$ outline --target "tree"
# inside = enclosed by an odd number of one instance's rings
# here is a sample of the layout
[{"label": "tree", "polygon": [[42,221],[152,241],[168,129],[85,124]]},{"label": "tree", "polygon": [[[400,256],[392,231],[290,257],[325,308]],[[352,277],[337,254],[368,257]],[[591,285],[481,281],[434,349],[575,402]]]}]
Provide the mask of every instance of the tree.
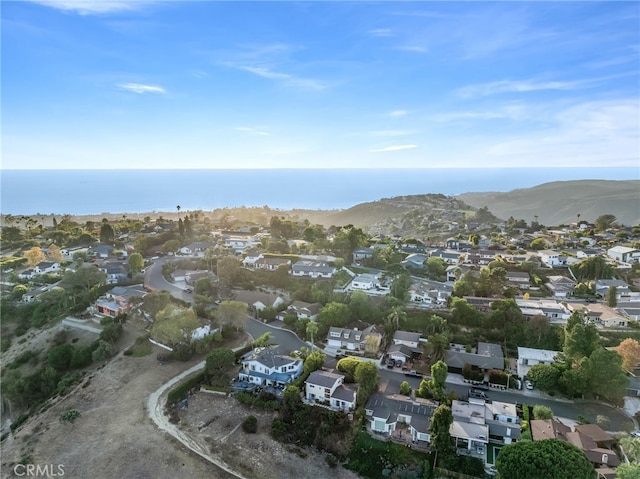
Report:
[{"label": "tree", "polygon": [[594,223],[596,230],[600,231],[604,231],[615,226],[617,219],[615,215],[611,214],[605,214],[596,218]]},{"label": "tree", "polygon": [[151,329],[151,335],[155,340],[168,345],[176,345],[180,343],[190,343],[192,332],[201,325],[193,309],[190,309],[169,305],[156,315],[156,319]]},{"label": "tree", "polygon": [[371,308],[369,296],[365,292],[361,291],[354,291],[349,298],[349,304],[348,304],[353,320],[365,321],[369,319],[371,315]]},{"label": "tree", "polygon": [[206,296],[208,297],[212,295],[213,289],[213,284],[210,277],[203,277],[197,279],[194,284],[194,293],[197,295]]},{"label": "tree", "polygon": [[444,360],[450,343],[448,335],[443,333],[436,333],[427,337],[428,341],[426,345],[424,346],[425,348],[431,356],[431,363]]},{"label": "tree", "polygon": [[107,221],[106,223],[104,219],[100,229],[100,241],[103,243],[112,243],[115,238],[115,233],[113,228]]},{"label": "tree", "polygon": [[252,342],[252,346],[255,348],[266,347],[272,344],[272,341],[274,337],[272,333],[268,332],[266,332],[260,336]]},{"label": "tree", "polygon": [[61,263],[64,259],[64,258],[59,247],[55,244],[51,244],[48,248],[47,253],[47,259],[51,261]]},{"label": "tree", "polygon": [[569,361],[575,361],[585,357],[589,357],[594,350],[598,347],[598,332],[594,324],[589,322],[587,318],[583,317],[582,313],[575,311],[569,318],[565,327],[565,339],[563,349],[564,354]]},{"label": "tree", "polygon": [[590,356],[587,361],[586,367],[588,372],[588,378],[589,390],[593,393],[606,398],[612,401],[620,401],[625,394],[629,381],[625,373],[622,369],[622,358],[616,351],[608,350],[602,347],[598,347]]},{"label": "tree", "polygon": [[400,385],[400,394],[407,396],[410,396],[412,391],[412,387],[411,386],[407,381],[403,381]]},{"label": "tree", "polygon": [[355,371],[361,360],[353,356],[348,356],[350,357],[343,358],[339,360],[336,366],[337,370],[345,374],[345,382],[350,383],[355,382]]},{"label": "tree", "polygon": [[180,240],[174,239],[172,239],[165,242],[162,247],[162,252],[166,254],[170,253],[172,254],[176,252],[180,248],[181,244]]},{"label": "tree", "polygon": [[312,372],[320,369],[324,363],[325,358],[326,356],[318,350],[315,350],[308,354],[308,355],[304,361],[303,368],[303,372],[308,375]]},{"label": "tree", "polygon": [[100,271],[97,267],[93,266],[83,267],[74,272],[72,271],[66,271],[60,283],[65,289],[71,289],[72,292],[77,293],[88,293],[92,288],[106,283],[106,273]]},{"label": "tree", "polygon": [[547,241],[543,238],[537,238],[533,240],[532,240],[530,244],[530,248],[537,251],[547,249],[548,245]]},{"label": "tree", "polygon": [[538,479],[543,477],[547,479],[592,479],[595,475],[594,469],[584,453],[575,446],[568,442],[556,439],[548,439],[540,441],[520,441],[504,446],[500,451],[495,463],[500,479]]},{"label": "tree", "polygon": [[70,344],[64,344],[62,345],[56,346],[50,349],[47,356],[47,363],[52,367],[60,371],[64,371],[69,370],[74,350],[74,346]]},{"label": "tree", "polygon": [[317,335],[318,330],[318,326],[316,322],[311,321],[307,324],[306,329],[306,336],[310,339],[312,346],[314,343],[314,336]]},{"label": "tree", "polygon": [[447,264],[443,258],[437,256],[433,256],[428,259],[425,264],[427,272],[430,278],[435,280],[440,281],[444,280],[445,273],[447,266]]},{"label": "tree", "polygon": [[142,255],[139,253],[134,253],[129,256],[128,261],[129,268],[132,273],[137,273],[141,272],[144,267],[144,261]]},{"label": "tree", "polygon": [[330,302],[323,307],[319,312],[318,317],[318,323],[319,329],[318,334],[322,337],[326,336],[330,327],[345,327],[349,322],[351,318],[351,312],[349,308],[346,304],[335,302]]},{"label": "tree", "polygon": [[640,464],[634,463],[624,463],[616,468],[616,479],[636,479],[640,478]]},{"label": "tree", "polygon": [[216,348],[209,353],[206,359],[204,373],[206,383],[211,384],[218,381],[215,379],[227,377],[227,372],[235,363],[235,354],[230,348]]},{"label": "tree", "polygon": [[237,283],[241,276],[241,263],[235,257],[222,257],[217,260],[217,276],[224,285],[231,286]]},{"label": "tree", "polygon": [[402,273],[397,276],[392,282],[390,289],[391,296],[403,302],[405,302],[409,299],[409,295],[408,291],[411,281],[407,273]]},{"label": "tree", "polygon": [[364,405],[371,394],[377,390],[378,386],[379,373],[377,365],[370,361],[360,361],[355,370],[354,377],[355,380],[358,384],[357,403],[360,405]]},{"label": "tree", "polygon": [[615,286],[611,286],[608,288],[607,295],[607,306],[614,308],[617,306],[617,289]]},{"label": "tree", "polygon": [[157,290],[159,291],[152,291],[145,295],[142,300],[142,309],[147,312],[151,319],[155,319],[158,313],[159,312],[167,307],[171,302],[171,294],[167,291],[161,290],[163,291]]},{"label": "tree", "polygon": [[613,271],[612,268],[602,256],[595,256],[593,257],[587,258],[572,266],[571,268],[578,282],[593,281],[599,279],[611,279]]},{"label": "tree", "polygon": [[42,262],[46,260],[46,256],[40,247],[35,247],[35,246],[24,252],[23,256],[27,259],[29,266],[33,267]]},{"label": "tree", "polygon": [[108,342],[103,340],[98,340],[98,345],[96,349],[92,353],[92,360],[95,362],[100,362],[108,360],[114,353],[112,345]]},{"label": "tree", "polygon": [[542,364],[534,364],[529,370],[527,375],[539,389],[549,392],[557,390],[560,373],[559,369],[552,365]]},{"label": "tree", "polygon": [[431,441],[430,441],[433,448],[437,453],[446,453],[453,450],[453,446],[450,434],[450,427],[453,422],[453,417],[451,408],[444,404],[440,404],[435,410],[431,419],[430,428]]},{"label": "tree", "polygon": [[637,366],[640,361],[640,344],[637,340],[630,338],[625,338],[616,348],[617,353],[623,358],[622,364],[622,368],[626,371],[631,371]]},{"label": "tree", "polygon": [[219,305],[217,310],[215,316],[221,326],[232,324],[239,329],[243,329],[247,319],[248,304],[237,301],[222,301]]},{"label": "tree", "polygon": [[533,408],[533,415],[535,419],[552,419],[553,417],[553,411],[549,407],[542,405],[537,404]]},{"label": "tree", "polygon": [[439,389],[442,393],[446,385],[446,379],[448,375],[448,366],[444,361],[440,360],[431,366],[431,373],[433,385],[436,389]]}]

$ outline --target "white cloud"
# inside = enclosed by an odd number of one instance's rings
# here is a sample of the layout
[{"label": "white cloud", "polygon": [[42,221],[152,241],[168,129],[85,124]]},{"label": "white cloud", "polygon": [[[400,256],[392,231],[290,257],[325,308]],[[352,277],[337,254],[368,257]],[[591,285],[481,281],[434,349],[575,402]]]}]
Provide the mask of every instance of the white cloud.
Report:
[{"label": "white cloud", "polygon": [[379,29],[375,29],[368,31],[368,34],[375,37],[390,37],[393,35],[391,29],[387,28],[381,28]]},{"label": "white cloud", "polygon": [[501,93],[520,92],[529,92],[545,90],[573,90],[587,87],[601,79],[593,80],[561,81],[547,81],[525,80],[518,81],[504,80],[481,84],[469,85],[457,90],[457,94],[463,98],[469,98],[481,96],[488,96]]},{"label": "white cloud", "polygon": [[418,148],[418,146],[413,144],[409,144],[405,145],[395,145],[377,149],[373,149],[369,151],[372,153],[383,152],[388,152],[405,150]]},{"label": "white cloud", "polygon": [[404,46],[399,46],[395,48],[398,50],[411,52],[420,53],[428,53],[429,49],[426,47],[421,46],[417,45],[402,45]]},{"label": "white cloud", "polygon": [[404,110],[394,110],[389,113],[389,116],[394,117],[400,117],[404,116],[408,114],[408,111]]},{"label": "white cloud", "polygon": [[165,89],[159,86],[152,85],[148,85],[137,83],[123,83],[118,85],[121,89],[129,91],[137,94],[154,93],[158,93],[162,94],[167,93]]},{"label": "white cloud", "polygon": [[301,88],[313,90],[323,90],[329,86],[325,83],[318,80],[307,78],[299,77],[289,74],[275,71],[266,67],[244,66],[238,66],[237,68],[261,77],[283,82],[290,85]]},{"label": "white cloud", "polygon": [[138,9],[152,3],[155,3],[159,0],[29,0],[29,1],[53,8],[65,11],[74,11],[82,15],[101,14]]},{"label": "white cloud", "polygon": [[235,130],[238,131],[243,132],[254,135],[261,136],[269,136],[270,134],[266,131],[255,128],[249,127],[236,127]]}]

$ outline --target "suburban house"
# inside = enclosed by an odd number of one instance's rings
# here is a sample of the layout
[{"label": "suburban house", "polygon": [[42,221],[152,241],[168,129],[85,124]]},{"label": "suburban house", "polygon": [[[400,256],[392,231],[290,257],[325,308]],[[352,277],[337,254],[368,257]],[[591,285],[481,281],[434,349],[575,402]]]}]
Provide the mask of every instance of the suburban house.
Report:
[{"label": "suburban house", "polygon": [[243,266],[252,269],[256,269],[256,262],[265,257],[261,254],[257,254],[259,255],[247,255],[241,262]]},{"label": "suburban house", "polygon": [[205,252],[207,249],[215,246],[215,244],[211,242],[195,242],[185,246],[181,247],[178,251],[179,254],[201,257],[203,257]]},{"label": "suburban house", "polygon": [[624,280],[614,279],[599,279],[595,281],[595,289],[596,293],[604,297],[608,294],[610,288],[615,286],[617,295],[630,292],[629,286]]},{"label": "suburban house", "polygon": [[270,258],[261,257],[253,264],[253,268],[256,269],[270,271],[276,271],[279,267],[284,265],[288,267],[291,265],[291,260],[283,258]]},{"label": "suburban house", "polygon": [[63,256],[64,260],[68,261],[72,261],[73,259],[73,255],[76,253],[88,253],[89,249],[87,246],[73,246],[75,247],[63,248],[60,251]]},{"label": "suburban house", "polygon": [[292,265],[291,275],[299,277],[322,278],[332,278],[336,271],[336,268],[331,266],[327,263],[322,261],[308,260],[300,260]]},{"label": "suburban house", "polygon": [[398,345],[404,345],[408,347],[412,350],[417,352],[421,352],[420,346],[420,333],[411,332],[398,330],[394,333],[393,340],[393,344]]},{"label": "suburban house", "polygon": [[554,362],[554,358],[561,352],[556,351],[522,347],[518,347],[517,373],[518,377],[522,378],[526,377],[530,369],[533,365],[540,364],[550,365]]},{"label": "suburban house", "polygon": [[[415,445],[424,447],[428,446],[430,439],[430,420],[438,403],[420,398],[412,399],[401,396],[390,397],[377,393],[371,396],[365,406],[365,416],[368,422],[367,428],[370,433],[381,435],[405,442],[409,440]],[[406,432],[408,436],[402,437],[403,425],[407,425]]]},{"label": "suburban house", "polygon": [[41,262],[35,266],[33,270],[33,274],[35,275],[52,273],[56,273],[60,271],[60,263],[56,262]]},{"label": "suburban house", "polygon": [[538,254],[542,263],[549,267],[563,266],[567,264],[567,257],[556,251],[552,250],[540,250]]},{"label": "suburban house", "polygon": [[303,364],[303,360],[277,354],[272,348],[257,348],[242,357],[242,365],[239,375],[239,380],[245,380],[257,385],[276,386],[283,386],[289,384],[302,373]]},{"label": "suburban house", "polygon": [[557,298],[565,298],[572,293],[576,285],[575,281],[567,277],[554,275],[548,277],[548,282],[546,286],[553,294]]},{"label": "suburban house", "polygon": [[495,298],[480,297],[470,296],[463,296],[463,299],[471,306],[478,310],[483,312],[487,312],[491,311],[491,305],[495,300]]},{"label": "suburban house", "polygon": [[366,274],[360,274],[351,281],[349,285],[349,289],[356,290],[370,290],[376,288],[380,288],[381,284],[377,275],[365,273]]},{"label": "suburban house", "polygon": [[288,306],[286,310],[281,312],[277,315],[277,319],[283,320],[286,315],[290,314],[294,314],[297,316],[298,320],[303,319],[308,319],[314,322],[316,321],[320,310],[322,307],[322,303],[308,303],[301,301],[295,301],[290,305]]},{"label": "suburban house", "polygon": [[106,262],[98,266],[99,270],[104,272],[107,276],[106,280],[107,284],[115,284],[126,281],[129,276],[129,268],[127,263],[123,262]]},{"label": "suburban house", "polygon": [[545,316],[553,323],[564,323],[569,318],[571,311],[563,304],[555,300],[535,299],[523,300],[525,299],[516,298],[516,304],[520,309],[525,317],[530,318],[541,315]]},{"label": "suburban house", "polygon": [[373,248],[365,247],[361,248],[358,248],[354,250],[352,254],[353,262],[354,263],[356,263],[360,261],[365,259],[369,259],[373,258],[373,254],[374,252]]},{"label": "suburban house", "polygon": [[277,309],[286,303],[285,299],[281,296],[277,294],[257,291],[239,290],[234,290],[233,292],[234,300],[246,303],[252,311],[260,311],[268,307]]},{"label": "suburban house", "polygon": [[625,263],[638,262],[640,258],[640,250],[633,248],[622,246],[616,246],[607,250],[607,256],[612,259],[619,262]]},{"label": "suburban house", "polygon": [[421,253],[415,253],[406,257],[401,263],[404,267],[411,267],[417,269],[423,269],[424,265],[428,258],[428,255]]},{"label": "suburban house", "polygon": [[616,478],[614,468],[621,464],[620,459],[612,448],[616,440],[599,426],[595,424],[575,425],[573,430],[556,419],[549,420],[530,420],[533,441],[556,438],[572,444],[582,451],[594,466],[599,477]]},{"label": "suburban house", "polygon": [[605,327],[627,327],[629,319],[625,317],[614,309],[604,304],[596,303],[583,305],[581,304],[572,303],[568,304],[568,309],[575,311],[579,311],[587,315],[588,319],[598,326]]},{"label": "suburban house", "polygon": [[320,403],[345,412],[355,408],[356,400],[356,388],[344,386],[344,375],[320,370],[311,373],[307,379],[305,385],[305,399],[312,403]]},{"label": "suburban house", "polygon": [[528,272],[524,272],[507,271],[506,276],[507,286],[513,286],[519,289],[529,289],[530,285],[530,276]]},{"label": "suburban house", "polygon": [[576,257],[580,259],[586,259],[594,257],[599,256],[598,252],[596,250],[588,248],[583,248],[585,249],[578,250],[576,253]]},{"label": "suburban house", "polygon": [[443,259],[447,265],[456,265],[460,263],[460,252],[453,250],[448,250],[436,249],[430,253],[430,257],[439,257]]},{"label": "suburban house", "polygon": [[[371,325],[363,329],[355,328],[348,328],[330,327],[326,340],[327,347],[331,349],[339,349],[351,351],[364,351],[368,348],[378,350],[382,336],[376,329],[375,325]],[[370,346],[366,341],[371,341]],[[367,340],[367,337],[374,338]]]},{"label": "suburban house", "polygon": [[95,313],[107,316],[114,317],[127,311],[130,305],[130,300],[135,297],[142,298],[147,293],[145,289],[140,286],[116,286],[111,290],[97,300],[92,307],[92,309]]},{"label": "suburban house", "polygon": [[444,306],[447,302],[447,298],[451,295],[452,289],[449,285],[444,285],[423,281],[412,283],[408,290],[411,302],[424,307]]},{"label": "suburban house", "polygon": [[451,407],[453,417],[453,421],[449,429],[450,435],[455,441],[456,453],[462,454],[478,458],[485,461],[487,444],[489,443],[489,428],[485,421],[485,408],[484,401],[479,401],[465,402],[453,399]]},{"label": "suburban house", "polygon": [[100,258],[108,258],[112,253],[115,248],[110,245],[100,244],[95,246],[91,246],[89,252],[94,256]]},{"label": "suburban house", "polygon": [[26,303],[31,303],[37,301],[39,296],[43,293],[53,288],[50,284],[45,286],[39,287],[28,291],[22,296],[21,300]]},{"label": "suburban house", "polygon": [[29,280],[33,279],[34,275],[34,270],[32,269],[27,269],[17,274],[18,278],[25,280]]},{"label": "suburban house", "polygon": [[464,345],[452,344],[446,355],[445,361],[450,372],[461,373],[465,365],[468,364],[485,372],[492,369],[503,370],[505,366],[504,363],[504,356],[501,345],[497,344],[482,342],[478,342],[477,348],[471,348],[468,353]]}]

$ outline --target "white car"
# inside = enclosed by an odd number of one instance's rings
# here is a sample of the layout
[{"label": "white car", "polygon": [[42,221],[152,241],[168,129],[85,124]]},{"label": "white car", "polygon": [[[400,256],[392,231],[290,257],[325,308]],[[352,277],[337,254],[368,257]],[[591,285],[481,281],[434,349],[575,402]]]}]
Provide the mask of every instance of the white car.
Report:
[{"label": "white car", "polygon": [[527,380],[526,379],[525,384],[526,389],[533,390],[534,388],[534,387],[531,381]]},{"label": "white car", "polygon": [[632,431],[631,430],[630,435],[637,438],[640,438],[640,431],[636,431],[638,430],[634,431]]}]

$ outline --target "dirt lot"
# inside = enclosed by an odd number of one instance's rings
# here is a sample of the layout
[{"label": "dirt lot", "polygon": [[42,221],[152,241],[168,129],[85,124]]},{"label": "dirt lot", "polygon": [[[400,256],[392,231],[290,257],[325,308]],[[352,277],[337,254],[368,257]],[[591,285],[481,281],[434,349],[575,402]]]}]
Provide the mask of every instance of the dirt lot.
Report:
[{"label": "dirt lot", "polygon": [[[155,360],[156,352],[141,358],[127,357],[120,353],[103,367],[92,373],[70,394],[53,403],[49,409],[32,418],[13,436],[9,436],[2,445],[1,477],[16,477],[13,466],[26,457],[35,465],[64,465],[64,477],[77,478],[204,478],[228,479],[232,476],[189,450],[167,433],[160,431],[148,416],[147,403],[149,396],[167,381],[197,363],[172,363],[161,365]],[[241,476],[248,478],[277,478],[288,479],[333,477],[337,479],[358,477],[341,468],[330,469],[323,458],[311,453],[289,452],[289,448],[272,440],[268,433],[272,415],[248,410],[231,398],[199,393],[193,397],[187,410],[182,412],[184,419],[180,426],[194,443],[224,461]],[[250,413],[259,418],[259,433],[251,435],[234,428]],[[74,423],[60,422],[59,415],[68,409],[77,409],[82,415]],[[129,323],[125,328],[124,344],[131,344],[142,331]]]}]

